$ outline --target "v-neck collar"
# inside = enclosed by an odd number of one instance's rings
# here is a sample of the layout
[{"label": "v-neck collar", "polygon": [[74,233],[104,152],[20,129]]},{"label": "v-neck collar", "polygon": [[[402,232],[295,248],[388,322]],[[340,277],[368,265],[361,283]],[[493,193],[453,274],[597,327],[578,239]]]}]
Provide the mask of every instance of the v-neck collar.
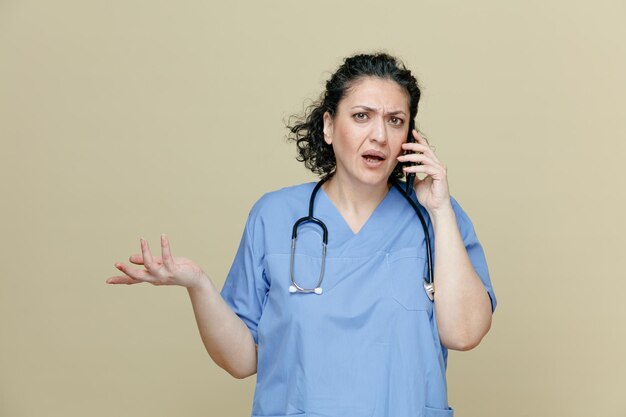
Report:
[{"label": "v-neck collar", "polygon": [[360,228],[358,232],[355,233],[349,225],[340,211],[327,194],[322,186],[319,191],[326,206],[328,206],[330,211],[333,212],[333,217],[337,217],[338,221],[332,223],[336,223],[347,232],[352,239],[363,234],[368,227],[373,227],[369,224],[375,223],[379,213],[390,198],[390,196],[394,187],[390,187],[384,197]]}]

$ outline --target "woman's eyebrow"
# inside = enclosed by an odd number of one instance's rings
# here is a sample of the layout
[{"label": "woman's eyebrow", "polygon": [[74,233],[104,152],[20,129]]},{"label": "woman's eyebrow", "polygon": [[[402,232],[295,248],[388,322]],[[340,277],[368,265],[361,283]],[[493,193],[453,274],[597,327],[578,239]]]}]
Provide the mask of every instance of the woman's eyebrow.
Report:
[{"label": "woman's eyebrow", "polygon": [[[372,108],[368,106],[360,105],[356,105],[358,106],[354,106],[350,109],[360,108],[363,109],[367,111],[373,112],[377,112],[378,110],[374,108]],[[406,115],[404,111],[400,110],[398,110],[396,111],[389,112],[386,114],[391,115],[397,115],[399,114]]]}]

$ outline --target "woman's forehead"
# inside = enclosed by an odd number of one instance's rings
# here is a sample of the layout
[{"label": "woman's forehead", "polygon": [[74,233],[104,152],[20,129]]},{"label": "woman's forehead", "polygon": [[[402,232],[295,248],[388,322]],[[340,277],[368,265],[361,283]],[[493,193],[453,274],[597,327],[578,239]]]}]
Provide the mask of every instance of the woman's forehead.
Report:
[{"label": "woman's forehead", "polygon": [[410,103],[410,97],[406,89],[391,79],[387,79],[376,77],[365,77],[355,81],[346,91],[346,93],[342,99],[340,105],[349,106],[356,106],[361,105],[373,108],[382,107],[390,111],[401,110],[408,111]]}]

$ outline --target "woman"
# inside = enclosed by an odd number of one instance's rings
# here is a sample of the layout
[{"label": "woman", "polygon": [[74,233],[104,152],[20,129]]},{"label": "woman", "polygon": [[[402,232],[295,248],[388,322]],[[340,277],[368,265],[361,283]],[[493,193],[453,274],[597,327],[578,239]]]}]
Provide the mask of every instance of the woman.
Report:
[{"label": "woman", "polygon": [[[299,149],[299,160],[322,178],[321,187],[312,182],[265,194],[251,210],[236,257],[220,295],[206,274],[191,260],[171,256],[167,237],[161,237],[162,257],[153,257],[145,240],[141,240],[142,254],[130,257],[130,262],[146,267],[137,271],[121,263],[115,264],[125,275],[108,278],[107,283],[147,283],[183,285],[188,289],[203,342],[213,361],[239,379],[258,373],[252,416],[453,416],[447,401],[446,377],[447,349],[466,350],[475,347],[489,330],[496,303],[484,256],[469,218],[449,193],[446,168],[417,130],[411,129],[421,93],[410,71],[388,54],[349,56],[329,80],[322,98],[290,129]],[[433,248],[436,289],[433,295],[421,281],[428,276],[428,241],[417,214],[423,216]],[[415,211],[405,199],[396,178],[421,173],[425,178],[414,180],[412,198],[421,204]],[[299,223],[292,247],[293,225],[308,213],[326,225],[327,245],[322,244],[326,233],[317,220]],[[415,143],[406,140],[411,134]]]}]

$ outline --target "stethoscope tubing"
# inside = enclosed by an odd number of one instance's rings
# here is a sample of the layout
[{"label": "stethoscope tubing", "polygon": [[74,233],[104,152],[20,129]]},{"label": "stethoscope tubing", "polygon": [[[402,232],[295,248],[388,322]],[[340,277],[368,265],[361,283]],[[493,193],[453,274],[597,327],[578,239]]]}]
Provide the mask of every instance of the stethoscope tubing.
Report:
[{"label": "stethoscope tubing", "polygon": [[[292,285],[288,288],[291,293],[299,292],[304,293],[309,293],[313,292],[317,294],[322,294],[321,284],[324,274],[326,253],[328,241],[328,231],[326,226],[323,221],[314,217],[314,204],[316,195],[321,187],[331,176],[326,176],[317,183],[311,194],[309,202],[309,210],[308,215],[297,220],[294,225],[292,231],[292,236],[290,266],[290,274]],[[299,286],[295,279],[294,262],[297,237],[297,230],[300,225],[311,222],[317,225],[323,230],[322,243],[322,262],[320,274],[315,288],[304,288]],[[411,174],[407,177],[406,190],[401,187],[396,178],[390,179],[392,184],[408,202],[414,210],[419,219],[424,231],[426,244],[428,271],[428,276],[424,278],[424,288],[430,300],[434,301],[434,282],[431,243],[427,224],[419,208],[419,203],[413,200],[411,196],[413,190],[414,174]]]},{"label": "stethoscope tubing", "polygon": [[[418,203],[411,198],[410,193],[403,190],[397,180],[393,178],[392,184],[402,195],[412,207],[418,217],[423,228],[426,242],[427,259],[428,269],[428,279],[424,278],[425,283],[424,284],[425,287],[430,299],[432,300],[430,291],[434,291],[433,261],[432,260],[431,243],[428,226],[419,208]],[[407,186],[410,182],[410,186],[409,190],[413,191],[414,174],[411,174],[407,180]]]}]

